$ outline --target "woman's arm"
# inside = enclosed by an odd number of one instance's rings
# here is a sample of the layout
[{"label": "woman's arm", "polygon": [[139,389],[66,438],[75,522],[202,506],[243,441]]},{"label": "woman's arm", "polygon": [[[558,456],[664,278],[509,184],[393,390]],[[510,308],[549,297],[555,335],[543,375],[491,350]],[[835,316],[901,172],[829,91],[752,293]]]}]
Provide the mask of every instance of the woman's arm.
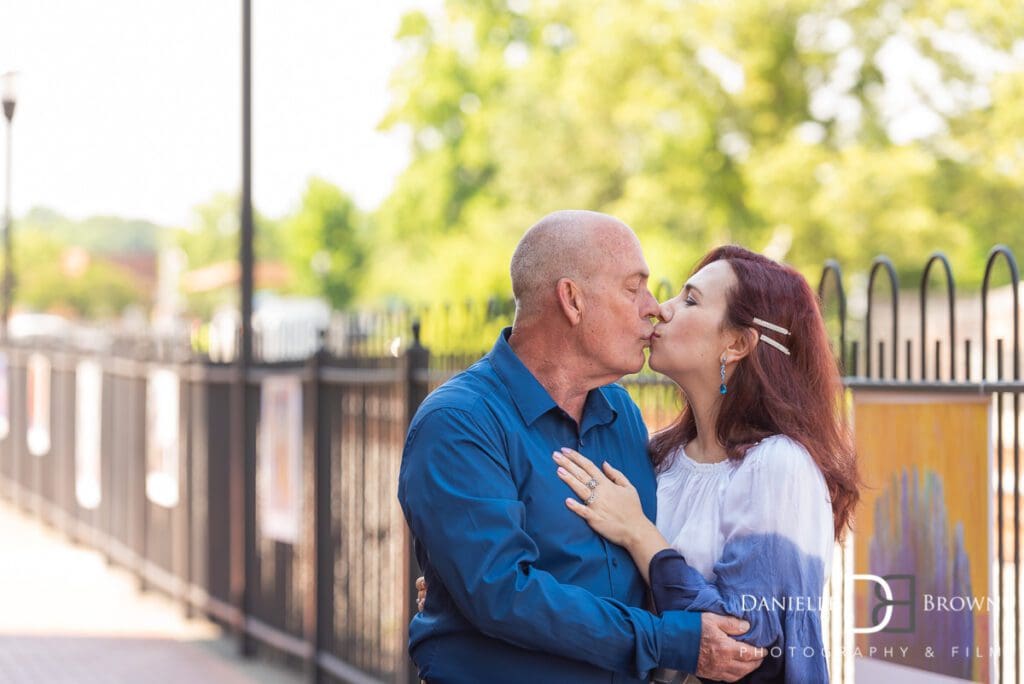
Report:
[{"label": "woman's arm", "polygon": [[[659,612],[671,605],[673,609],[696,609],[750,619],[739,607],[724,599],[716,586],[708,581],[689,565],[642,512],[635,489],[624,475],[605,462],[601,470],[583,455],[571,449],[566,448],[553,454],[559,476],[585,503],[567,498],[567,506],[581,517],[596,531],[610,541],[626,549],[652,591]],[[700,608],[691,607],[699,598]],[[750,562],[742,559],[741,565],[750,566]]]},{"label": "woman's arm", "polygon": [[[674,549],[661,550],[651,558],[649,568],[650,586],[656,609],[659,613],[668,610],[706,611],[740,618],[750,623],[750,630],[740,639],[759,648],[777,644],[783,631],[784,611],[774,609],[773,600],[781,599],[778,574],[790,573],[792,568],[800,562],[799,553],[789,545],[757,536],[745,540],[728,543],[715,567],[716,578],[711,582],[686,562],[685,558]],[[806,571],[797,571],[790,586],[797,591],[796,577],[808,575]]]},{"label": "woman's arm", "polygon": [[[824,561],[831,553],[831,511],[823,481],[806,451],[789,440],[781,439],[762,447],[757,461],[746,463],[730,484],[723,503],[722,530],[726,543],[714,570],[714,581],[708,581],[679,554],[647,519],[637,515],[629,481],[605,463],[604,473],[581,455],[566,449],[556,457],[562,479],[584,500],[593,493],[597,497],[588,507],[572,500],[566,503],[599,533],[628,550],[650,586],[658,610],[677,609],[708,611],[743,618],[751,623],[751,630],[742,640],[757,646],[773,645],[783,637],[787,616],[792,624],[817,620],[816,598],[820,599],[824,578]],[[806,616],[778,608],[780,601],[789,606],[795,601]],[[592,490],[586,482],[597,483]]]},{"label": "woman's arm", "polygon": [[625,547],[629,552],[634,562],[648,586],[651,586],[650,568],[652,561],[660,552],[672,550],[671,546],[654,524],[647,521],[646,524],[639,525],[635,531],[626,541]]}]

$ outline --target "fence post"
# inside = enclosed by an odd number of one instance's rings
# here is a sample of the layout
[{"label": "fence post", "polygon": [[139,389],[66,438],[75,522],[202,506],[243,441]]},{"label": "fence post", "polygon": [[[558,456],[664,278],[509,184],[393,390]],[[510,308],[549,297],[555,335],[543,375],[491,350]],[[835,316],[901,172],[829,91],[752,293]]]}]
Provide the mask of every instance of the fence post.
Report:
[{"label": "fence post", "polygon": [[2,361],[0,365],[0,371],[3,375],[0,379],[0,401],[6,408],[6,414],[1,417],[7,420],[8,432],[0,441],[0,500],[6,501],[9,505],[13,501],[11,481],[12,448],[11,450],[13,428],[12,403],[10,397],[10,391],[12,384],[10,373],[10,351],[5,339],[0,341],[0,357]]},{"label": "fence post", "polygon": [[136,476],[132,487],[129,514],[134,519],[131,538],[131,547],[134,552],[134,568],[139,590],[145,593],[149,588],[145,568],[148,556],[147,545],[150,505],[147,489],[149,431],[150,427],[148,419],[149,405],[149,355],[142,338],[134,339],[131,349],[134,365],[127,384],[135,396],[130,405],[133,427],[133,443],[129,445],[127,453]]},{"label": "fence post", "polygon": [[[412,324],[413,344],[406,352],[406,424],[407,428],[420,405],[429,392],[429,350],[420,343],[421,325],[419,319],[414,319]],[[417,610],[415,580],[422,573],[415,554],[411,533],[407,525],[403,527],[406,539],[405,546],[408,559],[406,566],[406,586],[408,594],[405,604],[405,625],[408,625]],[[403,661],[406,670],[404,678],[400,675],[399,681],[404,680],[413,684],[419,683],[418,670],[407,656]]]},{"label": "fence post", "polygon": [[179,380],[179,451],[181,460],[179,466],[180,478],[178,490],[184,494],[179,500],[177,513],[179,517],[177,524],[177,563],[175,567],[181,580],[181,593],[180,598],[184,615],[187,619],[193,617],[193,605],[191,599],[191,588],[194,582],[192,571],[193,563],[194,508],[196,501],[193,476],[193,416],[192,405],[195,367],[190,357],[177,360],[177,369]]},{"label": "fence post", "polygon": [[[24,512],[26,507],[24,496],[24,452],[26,451],[27,407],[25,398],[9,402],[9,411],[11,411],[11,423],[9,438],[12,468],[12,503],[20,512]],[[9,374],[10,380],[9,397],[27,397],[27,360],[19,348],[16,354],[12,352],[9,362]]]},{"label": "fence post", "polygon": [[304,611],[306,634],[311,646],[309,661],[307,665],[309,677],[312,684],[319,684],[322,680],[322,671],[319,665],[319,656],[327,644],[327,636],[333,631],[333,555],[331,505],[332,480],[330,450],[330,424],[323,407],[320,374],[325,354],[325,330],[320,330],[318,348],[307,363],[307,374],[311,383],[306,422],[312,424],[313,524],[311,553],[314,561],[311,565],[308,589]]},{"label": "fence post", "polygon": [[248,366],[243,362],[241,352],[237,351],[231,384],[229,408],[230,416],[228,461],[229,535],[229,584],[230,604],[236,610],[235,635],[238,640],[239,654],[244,657],[252,656],[254,650],[246,629],[246,619],[248,615],[248,592],[254,588],[247,585],[250,562],[248,538],[250,534],[248,512],[250,482],[246,432],[249,428],[248,415]]}]

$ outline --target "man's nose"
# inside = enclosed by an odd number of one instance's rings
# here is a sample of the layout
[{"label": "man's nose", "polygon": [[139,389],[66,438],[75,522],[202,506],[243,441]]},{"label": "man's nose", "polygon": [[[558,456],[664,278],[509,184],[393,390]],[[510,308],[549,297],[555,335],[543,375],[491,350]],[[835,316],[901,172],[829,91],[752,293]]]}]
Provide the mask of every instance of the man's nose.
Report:
[{"label": "man's nose", "polygon": [[646,318],[654,318],[660,316],[660,308],[657,300],[649,290],[645,290],[646,295],[644,301],[642,316]]}]

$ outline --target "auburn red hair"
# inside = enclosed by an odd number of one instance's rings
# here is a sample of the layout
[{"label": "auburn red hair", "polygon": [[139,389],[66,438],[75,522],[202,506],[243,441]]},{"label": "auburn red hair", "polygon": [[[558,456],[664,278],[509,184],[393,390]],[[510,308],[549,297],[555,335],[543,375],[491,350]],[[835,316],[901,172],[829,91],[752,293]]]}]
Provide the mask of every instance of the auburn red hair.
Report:
[{"label": "auburn red hair", "polygon": [[[694,273],[714,261],[727,261],[736,276],[737,283],[728,294],[724,326],[728,329],[751,329],[774,338],[789,348],[790,356],[764,343],[755,344],[751,352],[735,365],[715,426],[718,439],[731,459],[742,459],[747,450],[762,439],[780,433],[800,443],[808,451],[824,475],[832,503],[835,538],[841,540],[859,497],[859,480],[838,367],[831,350],[817,297],[798,271],[738,246],[723,246],[709,252],[694,269]],[[673,451],[697,437],[696,419],[687,405],[671,426],[653,436],[650,445],[651,457],[655,467],[662,470]],[[790,330],[787,337],[753,324],[755,316]]]}]

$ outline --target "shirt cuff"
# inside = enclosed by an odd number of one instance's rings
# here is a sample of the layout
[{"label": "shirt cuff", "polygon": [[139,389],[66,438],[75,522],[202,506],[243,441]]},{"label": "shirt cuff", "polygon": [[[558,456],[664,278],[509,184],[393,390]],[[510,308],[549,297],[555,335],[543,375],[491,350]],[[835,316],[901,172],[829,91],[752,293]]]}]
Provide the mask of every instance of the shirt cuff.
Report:
[{"label": "shirt cuff", "polygon": [[695,673],[697,668],[701,633],[701,624],[702,612],[668,611],[661,616],[661,656],[658,664],[662,667],[688,673]]},{"label": "shirt cuff", "polygon": [[658,614],[668,610],[684,610],[686,605],[679,605],[680,593],[680,580],[688,566],[683,556],[672,548],[667,548],[653,555],[649,565],[649,580],[651,593],[655,609]]}]

